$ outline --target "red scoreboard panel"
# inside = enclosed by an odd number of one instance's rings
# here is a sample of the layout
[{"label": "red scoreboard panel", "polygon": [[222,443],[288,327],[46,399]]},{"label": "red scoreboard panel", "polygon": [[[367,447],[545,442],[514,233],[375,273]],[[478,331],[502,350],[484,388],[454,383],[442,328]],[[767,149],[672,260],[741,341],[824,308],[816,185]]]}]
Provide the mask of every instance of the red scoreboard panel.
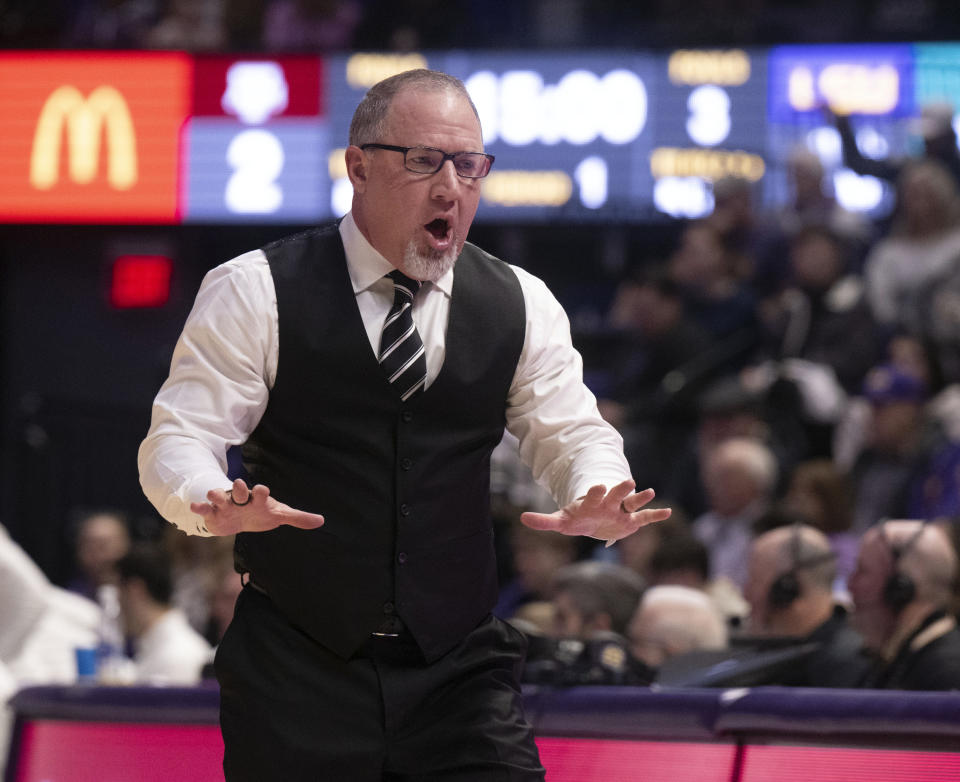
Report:
[{"label": "red scoreboard panel", "polygon": [[10,782],[105,782],[109,781],[164,782],[208,782],[223,778],[222,766],[223,746],[218,725],[135,724],[124,722],[86,722],[67,720],[35,720],[24,724],[7,774]]},{"label": "red scoreboard panel", "polygon": [[872,782],[960,782],[960,752],[928,751],[919,750],[767,745],[748,745],[744,747],[739,782],[850,782],[854,780],[868,780]]},{"label": "red scoreboard panel", "polygon": [[178,220],[179,132],[189,113],[192,65],[189,56],[177,53],[133,53],[40,52],[34,53],[0,53],[0,220],[8,222],[75,222],[172,223]]}]

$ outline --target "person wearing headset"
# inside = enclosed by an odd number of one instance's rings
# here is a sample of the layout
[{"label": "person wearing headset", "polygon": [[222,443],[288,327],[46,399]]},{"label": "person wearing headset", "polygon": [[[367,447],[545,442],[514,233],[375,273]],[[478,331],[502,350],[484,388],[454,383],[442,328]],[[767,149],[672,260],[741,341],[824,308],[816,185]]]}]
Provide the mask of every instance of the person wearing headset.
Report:
[{"label": "person wearing headset", "polygon": [[854,623],[861,631],[868,647],[877,655],[877,662],[860,684],[865,687],[918,690],[947,690],[960,688],[960,635],[955,617],[948,610],[957,573],[957,555],[947,535],[937,526],[918,520],[883,521],[867,531],[862,540],[856,568],[848,583],[855,604]]},{"label": "person wearing headset", "polygon": [[854,687],[861,681],[870,663],[863,653],[863,640],[849,625],[846,609],[836,601],[833,589],[837,568],[835,555],[826,536],[814,527],[799,523],[773,529],[757,537],[751,545],[748,568],[748,578],[744,593],[751,610],[747,627],[752,639],[763,645],[775,639],[777,643],[816,644],[802,662],[769,684],[820,687]]}]

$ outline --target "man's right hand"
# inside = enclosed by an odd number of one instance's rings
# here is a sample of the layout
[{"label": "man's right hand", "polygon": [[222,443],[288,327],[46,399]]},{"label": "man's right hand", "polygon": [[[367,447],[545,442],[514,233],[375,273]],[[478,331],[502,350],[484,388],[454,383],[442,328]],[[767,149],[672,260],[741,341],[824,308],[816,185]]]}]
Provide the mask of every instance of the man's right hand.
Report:
[{"label": "man's right hand", "polygon": [[203,517],[205,526],[210,533],[217,536],[229,535],[241,532],[259,532],[271,530],[283,525],[287,525],[303,529],[316,529],[324,524],[323,516],[295,509],[272,498],[268,486],[257,484],[251,490],[242,479],[236,479],[228,492],[218,488],[207,493],[208,503],[190,503],[191,511]]}]

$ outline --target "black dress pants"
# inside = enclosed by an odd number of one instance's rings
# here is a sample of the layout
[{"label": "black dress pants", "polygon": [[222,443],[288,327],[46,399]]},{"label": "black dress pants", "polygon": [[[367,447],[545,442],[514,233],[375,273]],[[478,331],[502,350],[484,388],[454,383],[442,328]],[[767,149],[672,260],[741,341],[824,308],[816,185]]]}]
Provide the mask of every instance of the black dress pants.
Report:
[{"label": "black dress pants", "polygon": [[221,725],[225,746],[224,769],[227,782],[428,782],[531,782],[545,778],[530,727],[524,716],[517,677],[526,646],[522,635],[493,616],[477,627],[465,640],[440,660],[427,664],[413,643],[401,639],[374,640],[356,657],[344,661],[285,620],[267,596],[248,586],[239,596],[235,616],[218,649],[215,665],[221,691]]}]

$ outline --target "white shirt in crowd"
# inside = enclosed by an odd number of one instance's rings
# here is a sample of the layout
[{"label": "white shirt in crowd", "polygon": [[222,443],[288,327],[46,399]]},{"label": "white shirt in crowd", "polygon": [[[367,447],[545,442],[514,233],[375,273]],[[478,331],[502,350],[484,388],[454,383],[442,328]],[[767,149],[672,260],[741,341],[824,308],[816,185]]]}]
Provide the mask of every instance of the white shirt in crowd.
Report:
[{"label": "white shirt in crowd", "polygon": [[140,683],[154,685],[191,686],[200,682],[203,667],[211,658],[212,646],[190,626],[185,614],[179,609],[173,608],[168,610],[141,636],[134,641],[135,678]]}]

